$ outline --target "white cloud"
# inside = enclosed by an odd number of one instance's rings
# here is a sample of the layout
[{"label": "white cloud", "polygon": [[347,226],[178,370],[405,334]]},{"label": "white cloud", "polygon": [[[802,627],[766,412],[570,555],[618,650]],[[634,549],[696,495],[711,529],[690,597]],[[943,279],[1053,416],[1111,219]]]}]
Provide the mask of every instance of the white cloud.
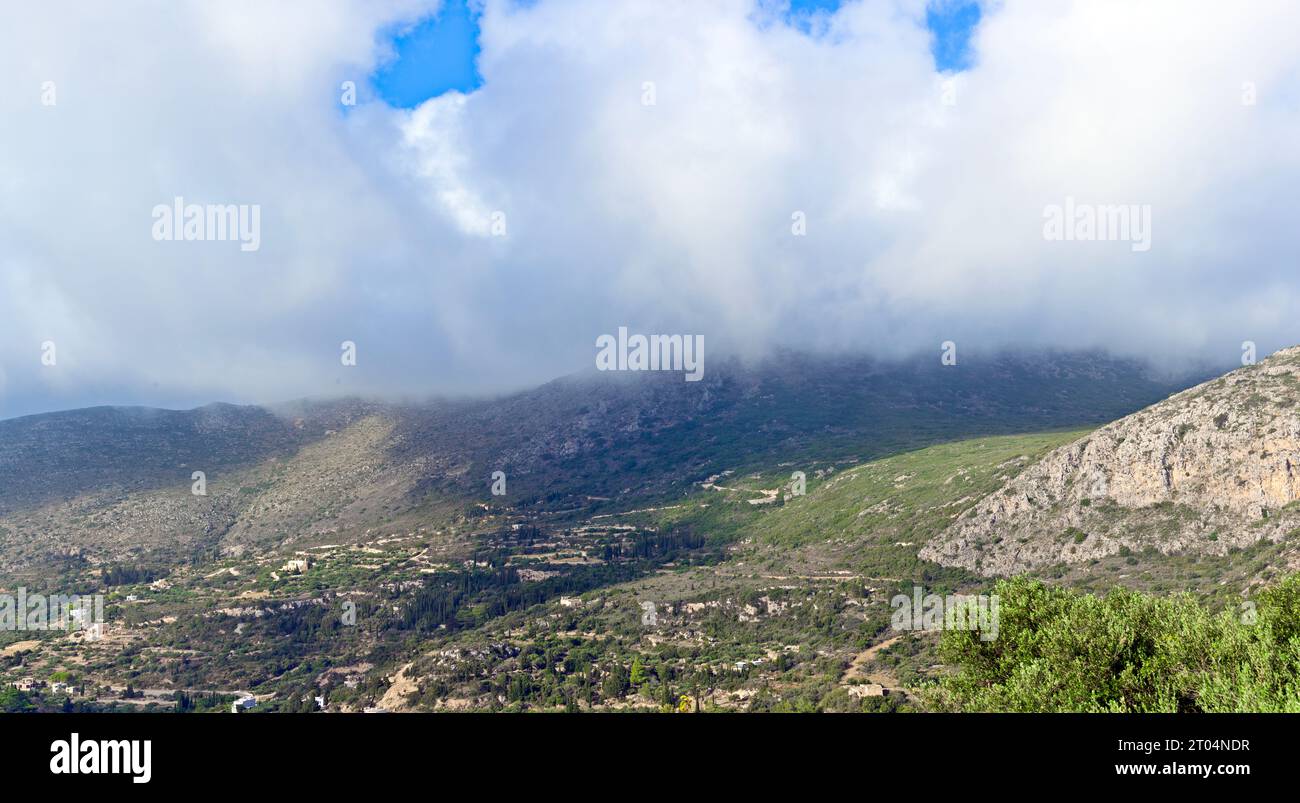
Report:
[{"label": "white cloud", "polygon": [[[1300,52],[1292,46],[1300,11],[1292,2],[1007,2],[988,8],[975,37],[976,66],[956,79],[950,107],[929,53],[923,0],[849,2],[810,38],[748,2],[486,2],[478,91],[442,96],[409,113],[366,98],[346,115],[337,104],[341,80],[364,81],[384,52],[380,31],[420,16],[420,3],[313,3],[51,5],[15,10],[0,34],[0,288],[0,368],[7,384],[0,412],[91,401],[265,399],[333,392],[488,388],[533,382],[588,364],[596,335],[616,328],[705,334],[711,350],[760,351],[774,344],[899,354],[955,339],[965,347],[1102,347],[1161,359],[1232,358],[1248,338],[1265,350],[1296,342],[1298,244],[1291,205],[1300,170]],[[247,255],[230,243],[153,243],[150,208],[179,194],[196,202],[261,204],[262,249]],[[1068,197],[1095,204],[1150,204],[1153,248],[1136,254],[1124,243],[1045,242],[1042,209]],[[41,373],[39,342],[59,341],[60,385]],[[339,370],[340,341],[358,342],[359,367]],[[492,237],[486,219],[504,211],[509,236]],[[40,84],[56,81],[58,106],[41,106]],[[807,214],[807,237],[791,236],[792,212]],[[1257,104],[1242,105],[1243,82],[1254,83]],[[655,105],[643,105],[644,83],[654,82]]]}]

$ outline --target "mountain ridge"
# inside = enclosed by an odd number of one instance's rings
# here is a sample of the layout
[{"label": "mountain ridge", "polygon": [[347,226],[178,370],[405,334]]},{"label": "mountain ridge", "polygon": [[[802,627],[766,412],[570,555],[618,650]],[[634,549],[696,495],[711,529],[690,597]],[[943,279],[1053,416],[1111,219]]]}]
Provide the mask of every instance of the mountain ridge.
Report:
[{"label": "mountain ridge", "polygon": [[[578,374],[497,399],[395,403],[342,399],[259,406],[210,405],[188,411],[100,407],[0,421],[0,536],[6,571],[74,560],[178,560],[195,551],[223,551],[333,535],[356,539],[383,521],[446,521],[475,514],[480,505],[510,508],[533,516],[559,510],[614,509],[687,494],[701,480],[723,470],[754,470],[795,461],[859,462],[930,444],[970,437],[1096,425],[1166,395],[1179,386],[1151,378],[1141,364],[1091,354],[973,357],[956,366],[942,366],[937,359],[898,364],[863,358],[784,358],[753,367],[719,360],[700,382],[687,383],[674,374]],[[507,495],[497,498],[489,492],[495,470],[507,474]],[[206,497],[190,493],[195,471],[205,472]]]}]

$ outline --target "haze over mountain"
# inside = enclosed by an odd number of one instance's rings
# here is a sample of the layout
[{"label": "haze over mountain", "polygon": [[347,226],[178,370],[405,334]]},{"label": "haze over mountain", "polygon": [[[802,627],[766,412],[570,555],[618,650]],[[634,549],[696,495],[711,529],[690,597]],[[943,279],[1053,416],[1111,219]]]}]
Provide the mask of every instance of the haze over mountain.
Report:
[{"label": "haze over mountain", "polygon": [[[0,416],[119,403],[190,406],[217,399],[241,403],[338,394],[394,396],[518,390],[589,365],[592,342],[615,329],[704,335],[709,355],[861,350],[882,358],[930,353],[943,340],[982,350],[1098,349],[1180,368],[1203,358],[1226,366],[1249,339],[1264,353],[1292,342],[1299,309],[1291,196],[1300,176],[1300,56],[1293,44],[1300,8],[1287,0],[1201,4],[1037,1],[982,3],[963,66],[938,65],[928,16],[956,3],[903,0],[828,2],[793,20],[785,2],[486,1],[476,15],[479,86],[443,92],[408,109],[391,106],[371,88],[374,75],[400,63],[397,36],[439,12],[436,0],[241,3],[236,13],[196,0],[157,7],[145,2],[19,4],[0,31],[0,141],[0,244]],[[227,241],[154,241],[152,210],[179,197],[196,204],[256,204],[262,212],[258,251]],[[1150,209],[1150,250],[1134,251],[1128,241],[1048,240],[1043,210],[1068,201]],[[339,366],[341,342],[358,344],[357,366]],[[58,365],[41,363],[44,342],[58,345]],[[345,80],[356,87],[356,105],[345,105]],[[69,19],[88,35],[68,36]]]}]

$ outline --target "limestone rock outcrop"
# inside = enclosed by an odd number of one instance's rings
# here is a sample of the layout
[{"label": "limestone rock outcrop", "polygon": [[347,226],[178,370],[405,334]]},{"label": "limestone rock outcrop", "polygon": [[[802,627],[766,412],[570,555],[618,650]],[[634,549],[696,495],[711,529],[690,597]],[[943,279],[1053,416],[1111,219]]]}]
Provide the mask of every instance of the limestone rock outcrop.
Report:
[{"label": "limestone rock outcrop", "polygon": [[1053,451],[966,512],[921,551],[921,557],[992,576],[1014,574],[1060,563],[1073,563],[1130,551],[1219,554],[1266,539],[1279,543],[1295,532],[1300,545],[1300,414],[1300,346],[1279,351],[1258,364],[1242,368],[1182,392]]}]

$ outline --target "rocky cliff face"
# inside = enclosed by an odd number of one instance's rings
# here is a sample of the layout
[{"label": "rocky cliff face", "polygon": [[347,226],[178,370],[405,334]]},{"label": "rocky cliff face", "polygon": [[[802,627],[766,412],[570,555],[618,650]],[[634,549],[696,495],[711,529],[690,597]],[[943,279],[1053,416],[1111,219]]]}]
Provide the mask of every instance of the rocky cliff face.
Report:
[{"label": "rocky cliff face", "polygon": [[1265,360],[1177,394],[1054,451],[968,511],[922,550],[921,557],[991,575],[1009,575],[1059,563],[1072,563],[1130,551],[1219,554],[1266,539],[1281,543],[1294,533],[1300,550],[1300,348],[1295,347],[1278,352]]}]

